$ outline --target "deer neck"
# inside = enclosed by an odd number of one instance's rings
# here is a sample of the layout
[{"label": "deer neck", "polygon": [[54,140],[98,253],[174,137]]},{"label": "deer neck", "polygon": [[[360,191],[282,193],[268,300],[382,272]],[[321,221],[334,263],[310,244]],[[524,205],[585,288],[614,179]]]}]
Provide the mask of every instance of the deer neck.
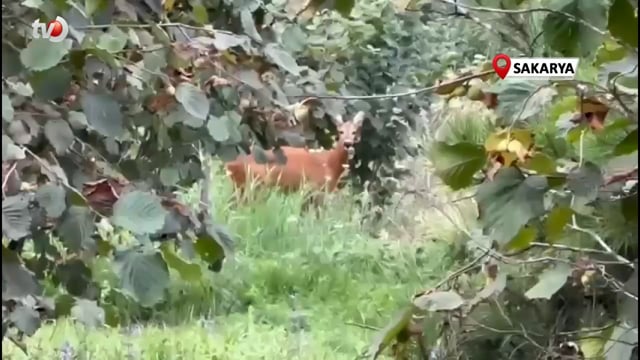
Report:
[{"label": "deer neck", "polygon": [[330,185],[331,189],[335,188],[338,181],[345,169],[345,165],[348,164],[349,157],[347,149],[344,146],[342,142],[338,142],[334,148],[329,151],[329,153],[326,166],[329,170],[331,177]]}]

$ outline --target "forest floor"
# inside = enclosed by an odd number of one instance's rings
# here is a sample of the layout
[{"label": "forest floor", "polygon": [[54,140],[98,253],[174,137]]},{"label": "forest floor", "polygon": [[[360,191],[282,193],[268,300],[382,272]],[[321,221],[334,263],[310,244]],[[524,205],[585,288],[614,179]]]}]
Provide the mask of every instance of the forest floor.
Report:
[{"label": "forest floor", "polygon": [[[231,185],[218,173],[212,193],[215,199],[217,220],[228,225],[237,240],[235,260],[226,263],[220,273],[208,273],[199,284],[187,284],[174,275],[167,302],[156,308],[146,321],[140,323],[135,309],[129,315],[132,326],[89,330],[69,320],[54,321],[46,325],[26,342],[30,352],[29,358],[7,340],[2,345],[2,359],[249,359],[353,360],[367,348],[375,334],[374,328],[383,327],[389,319],[409,301],[411,295],[441,279],[452,268],[451,244],[446,241],[406,241],[383,232],[383,236],[372,237],[370,228],[362,224],[360,209],[348,195],[337,195],[321,209],[318,217],[312,212],[301,212],[302,197],[296,194],[286,196],[272,192],[247,205],[231,205]],[[195,191],[184,194],[187,199],[195,198]]]}]

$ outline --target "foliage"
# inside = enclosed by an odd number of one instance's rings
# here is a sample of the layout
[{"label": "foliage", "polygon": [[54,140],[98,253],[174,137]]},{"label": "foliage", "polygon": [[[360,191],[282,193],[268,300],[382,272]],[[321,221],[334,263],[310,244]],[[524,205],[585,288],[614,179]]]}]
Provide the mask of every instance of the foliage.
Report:
[{"label": "foliage", "polygon": [[[478,102],[495,111],[496,122],[484,140],[471,132],[433,141],[430,152],[437,176],[453,190],[474,189],[481,229],[466,233],[469,255],[475,258],[429,290],[415,296],[412,304],[380,331],[367,354],[375,359],[389,346],[397,358],[425,357],[474,359],[507,358],[562,358],[630,359],[637,350],[637,311],[620,305],[632,303],[637,307],[637,287],[629,288],[624,283],[635,281],[632,273],[637,273],[637,41],[637,4],[624,0],[590,2],[567,0],[549,2],[519,1],[482,2],[482,6],[458,4],[468,20],[479,22],[497,13],[505,15],[494,29],[504,42],[527,54],[580,57],[577,81],[549,81],[541,82],[501,80],[496,77],[478,79],[437,91],[443,102]],[[441,329],[436,339],[425,335],[428,329]],[[634,334],[623,340],[621,326]]]},{"label": "foliage", "polygon": [[[200,209],[192,209],[175,199],[172,190],[193,184],[209,172],[204,154],[231,159],[254,143],[267,148],[279,144],[273,127],[288,123],[292,115],[285,109],[292,90],[282,91],[282,85],[295,79],[297,86],[323,83],[312,68],[300,66],[273,31],[262,26],[267,18],[284,15],[282,10],[256,2],[202,4],[198,2],[134,3],[68,2],[29,2],[6,5],[3,32],[3,196],[3,316],[3,337],[8,327],[15,327],[19,335],[35,333],[42,315],[69,313],[89,325],[104,322],[103,312],[98,305],[101,285],[92,273],[91,263],[98,258],[112,259],[122,292],[147,307],[163,301],[171,267],[190,280],[198,281],[203,275],[192,261],[203,261],[211,270],[219,271],[223,260],[233,254],[233,237],[223,225],[213,222],[204,191]],[[70,27],[69,37],[60,43],[33,37],[31,22],[36,19],[52,19],[59,15],[66,19]],[[99,229],[106,223],[137,239],[134,248],[123,247]],[[64,289],[54,302],[37,284],[46,278]],[[57,306],[65,292],[78,298],[72,308]],[[35,258],[23,258],[21,251],[26,242],[34,245]],[[339,8],[346,15],[352,6]]]},{"label": "foliage", "polygon": [[[457,46],[441,40],[458,37],[444,21],[426,26],[418,14],[398,14],[391,3],[382,0],[355,5],[351,2],[336,2],[334,11],[318,13],[324,5],[312,1],[302,7],[298,2],[213,2],[185,1],[117,3],[67,1],[49,3],[28,1],[6,6],[3,31],[3,252],[12,258],[8,265],[15,276],[3,275],[3,308],[10,313],[22,302],[30,315],[36,307],[42,316],[70,314],[91,326],[108,318],[111,306],[100,293],[107,290],[97,279],[92,263],[106,261],[119,281],[118,289],[108,289],[113,296],[133,299],[143,306],[154,306],[164,301],[169,269],[176,270],[184,280],[199,281],[204,275],[201,264],[216,272],[233,252],[233,236],[223,225],[214,221],[208,207],[209,197],[203,190],[199,208],[192,208],[175,199],[174,191],[208,179],[210,154],[226,161],[244,153],[285,145],[330,146],[331,117],[349,112],[341,100],[297,101],[313,95],[338,94],[342,96],[404,90],[432,82],[444,65],[458,66],[471,47],[458,55]],[[366,184],[379,205],[395,190],[388,178],[402,175],[395,162],[415,150],[409,135],[428,99],[388,96],[370,103],[356,100],[348,110],[367,110],[369,117],[353,163],[356,185]],[[70,24],[69,38],[57,43],[33,36],[32,21],[53,19],[60,15]],[[59,291],[47,291],[27,285],[47,280],[60,287]],[[33,331],[24,321],[11,321],[19,335]],[[137,241],[133,248],[119,243],[119,236]],[[23,257],[24,245],[35,250],[34,257]],[[446,60],[426,49],[449,53]],[[18,287],[22,290],[14,294],[4,290]],[[117,236],[104,228],[118,228]]]}]

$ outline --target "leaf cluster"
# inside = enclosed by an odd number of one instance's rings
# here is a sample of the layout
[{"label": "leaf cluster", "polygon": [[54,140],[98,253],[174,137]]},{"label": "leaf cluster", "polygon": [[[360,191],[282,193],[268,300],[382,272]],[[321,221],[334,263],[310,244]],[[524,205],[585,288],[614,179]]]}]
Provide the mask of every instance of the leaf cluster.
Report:
[{"label": "leaf cluster", "polygon": [[[618,291],[637,268],[637,178],[637,4],[624,0],[610,2],[562,0],[542,5],[527,1],[500,2],[500,6],[467,7],[470,14],[500,13],[511,19],[510,28],[520,46],[537,29],[542,33],[530,53],[551,56],[577,56],[581,62],[576,81],[528,81],[500,80],[495,77],[457,83],[437,90],[443,101],[466,97],[466,101],[479,101],[495,112],[496,126],[484,140],[435,141],[430,148],[430,154],[437,176],[453,190],[474,188],[482,234],[468,234],[468,247],[482,252],[484,275],[470,271],[480,267],[477,263],[447,280],[451,290],[440,290],[444,283],[415,298],[412,306],[380,332],[369,352],[374,359],[386,348],[408,340],[404,333],[418,327],[443,327],[436,340],[426,338],[433,351],[455,357],[470,353],[523,358],[565,355],[567,341],[575,341],[586,358],[611,358],[610,351],[628,360],[638,338],[620,346],[617,326],[637,328],[637,320],[625,323],[637,310],[607,307],[609,303],[637,303],[637,288],[623,295]],[[487,279],[484,287],[473,284],[461,295],[467,277]],[[489,338],[497,340],[508,332],[521,340],[496,343],[481,343]],[[581,340],[585,334],[595,334],[604,339],[596,344]],[[539,324],[530,324],[532,316],[540,320]],[[470,133],[465,139],[477,139]],[[595,325],[603,329],[590,330]]]}]

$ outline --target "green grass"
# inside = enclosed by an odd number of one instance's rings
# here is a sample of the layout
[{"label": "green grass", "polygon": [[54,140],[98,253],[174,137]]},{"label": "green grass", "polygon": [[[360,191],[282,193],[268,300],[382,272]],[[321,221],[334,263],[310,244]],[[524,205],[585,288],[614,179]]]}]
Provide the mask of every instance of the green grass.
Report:
[{"label": "green grass", "polygon": [[[140,309],[120,307],[120,315],[141,330],[131,332],[131,326],[89,330],[66,319],[48,324],[26,343],[31,350],[30,359],[61,358],[62,348],[71,347],[79,359],[321,359],[353,359],[367,347],[374,333],[358,325],[381,327],[401,307],[406,304],[413,293],[432,284],[442,277],[451,266],[450,245],[445,242],[384,240],[372,238],[360,220],[362,215],[353,198],[343,194],[332,196],[317,216],[313,212],[301,213],[302,196],[295,194],[286,196],[272,191],[246,206],[231,205],[231,185],[218,173],[213,191],[217,220],[228,225],[237,238],[235,259],[225,264],[221,273],[206,273],[206,278],[197,284],[185,283],[176,274],[166,302],[144,316]],[[26,359],[14,345],[6,341],[3,345],[3,359]],[[195,192],[184,194],[187,199],[195,198]]]}]

